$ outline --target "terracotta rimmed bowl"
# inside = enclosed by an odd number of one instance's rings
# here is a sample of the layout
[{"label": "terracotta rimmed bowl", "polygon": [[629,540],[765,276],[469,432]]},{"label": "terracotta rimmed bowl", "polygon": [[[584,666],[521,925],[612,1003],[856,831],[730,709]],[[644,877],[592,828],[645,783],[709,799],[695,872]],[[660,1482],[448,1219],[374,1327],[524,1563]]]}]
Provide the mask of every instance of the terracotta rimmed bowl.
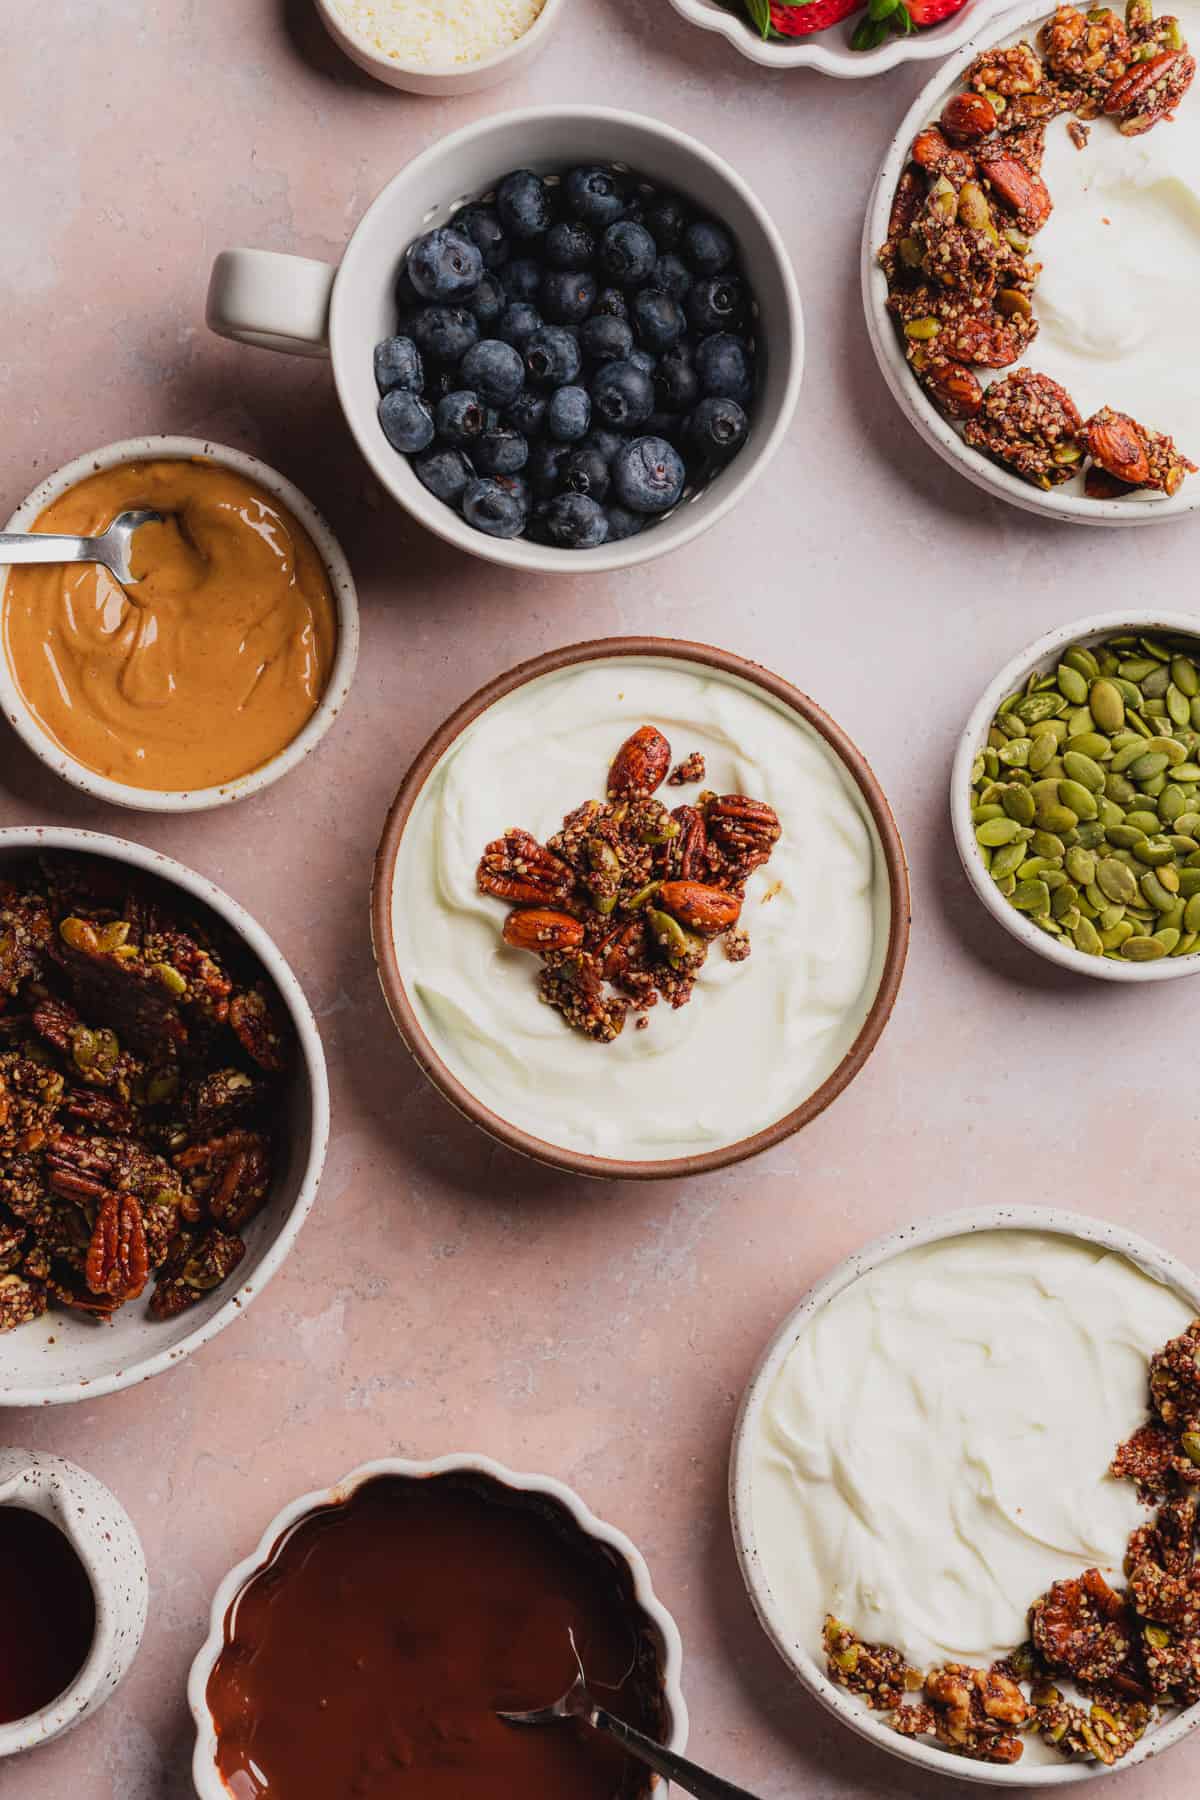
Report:
[{"label": "terracotta rimmed bowl", "polygon": [[325,1059],[316,1023],[296,976],[267,932],[236,902],[208,879],[166,856],[124,839],[72,828],[24,827],[0,829],[0,878],[46,851],[101,857],[122,864],[181,890],[187,905],[211,911],[260,962],[275,987],[296,1032],[296,1064],[284,1122],[287,1156],[276,1174],[273,1193],[264,1210],[245,1227],[246,1254],[236,1276],[171,1321],[157,1321],[148,1316],[145,1296],[119,1309],[104,1327],[57,1307],[5,1336],[0,1375],[0,1408],[47,1405],[94,1399],[131,1386],[173,1367],[239,1318],[284,1262],[315,1200],[328,1144],[330,1111]]},{"label": "terracotta rimmed bowl", "polygon": [[400,90],[428,96],[449,97],[484,91],[524,72],[541,53],[560,20],[568,0],[546,0],[541,11],[529,29],[511,43],[469,63],[434,65],[405,63],[381,50],[369,37],[346,21],[331,0],[315,0],[316,10],[331,38],[359,68],[384,84]]},{"label": "terracotta rimmed bowl", "polygon": [[733,1537],[741,1572],[759,1622],[780,1655],[811,1696],[851,1730],[897,1758],[930,1773],[954,1780],[1016,1789],[1056,1787],[1120,1773],[1165,1751],[1200,1725],[1200,1702],[1179,1712],[1151,1731],[1112,1770],[1099,1763],[1075,1762],[1058,1765],[995,1765],[969,1761],[930,1744],[902,1737],[827,1676],[774,1597],[757,1543],[753,1502],[753,1444],[763,1410],[777,1374],[816,1314],[860,1278],[908,1251],[951,1238],[994,1230],[1043,1232],[1083,1240],[1124,1257],[1180,1296],[1200,1315],[1200,1277],[1168,1253],[1122,1227],[1054,1208],[995,1206],[961,1211],[903,1228],[874,1241],[847,1258],[806,1294],[770,1340],[744,1393],[734,1427],[729,1490]]},{"label": "terracotta rimmed bowl", "polygon": [[[286,1506],[270,1523],[252,1553],[232,1569],[220,1583],[212,1602],[208,1635],[190,1668],[187,1691],[196,1733],[192,1775],[198,1800],[230,1800],[229,1791],[216,1768],[217,1736],[207,1699],[208,1682],[225,1642],[226,1620],[241,1591],[270,1561],[283,1536],[312,1512],[345,1502],[364,1484],[379,1477],[426,1478],[449,1474],[476,1475],[509,1491],[537,1497],[566,1514],[578,1531],[604,1547],[615,1562],[629,1572],[635,1602],[657,1642],[665,1720],[664,1745],[681,1755],[686,1748],[690,1720],[682,1689],[682,1643],[675,1621],[656,1595],[643,1557],[626,1534],[597,1518],[574,1491],[550,1475],[517,1473],[484,1454],[453,1453],[423,1462],[391,1457],[365,1463],[331,1487],[307,1493]],[[655,1797],[666,1794],[668,1783],[652,1775],[649,1790]]]},{"label": "terracotta rimmed bowl", "polygon": [[[622,637],[580,643],[542,654],[493,679],[462,704],[431,737],[409,769],[387,817],[375,864],[371,912],[374,951],[384,994],[399,1033],[418,1066],[458,1111],[507,1147],[569,1173],[617,1179],[652,1179],[694,1175],[739,1162],[782,1141],[821,1113],[861,1070],[887,1023],[899,988],[909,940],[910,898],[907,866],[899,832],[883,790],[866,760],[842,729],[811,699],[779,676],[726,650],[672,638]],[[730,1144],[691,1154],[642,1159],[595,1155],[536,1136],[487,1107],[443,1061],[423,1028],[407,989],[394,938],[393,898],[401,846],[418,797],[448,751],[481,714],[514,691],[560,670],[619,659],[664,658],[719,672],[789,709],[819,738],[856,794],[875,854],[877,903],[886,897],[886,936],[878,927],[869,980],[874,982],[874,997],[856,1036],[834,1069],[804,1101],[766,1127]]]},{"label": "terracotta rimmed bowl", "polygon": [[984,692],[971,714],[958,744],[952,768],[950,806],[955,842],[964,871],[977,897],[994,919],[1025,947],[1074,974],[1120,983],[1161,982],[1200,973],[1200,950],[1178,958],[1167,956],[1153,962],[1135,963],[1104,956],[1088,956],[1036,926],[1002,896],[983,863],[974,834],[970,774],[975,755],[985,746],[991,721],[1002,700],[1022,686],[1032,672],[1052,673],[1065,649],[1076,642],[1087,646],[1119,633],[1186,635],[1200,639],[1200,618],[1186,614],[1144,611],[1091,615],[1055,629],[1021,651],[1004,666]]},{"label": "terracotta rimmed bowl", "polygon": [[[867,208],[861,250],[861,282],[868,336],[883,377],[895,400],[925,443],[975,486],[1026,511],[1074,524],[1112,527],[1167,523],[1200,508],[1200,476],[1187,479],[1173,497],[1143,491],[1104,501],[1086,498],[1081,476],[1049,492],[1038,489],[967,445],[957,429],[937,410],[907,365],[893,317],[886,311],[887,283],[875,255],[885,240],[893,197],[915,133],[938,117],[946,99],[959,87],[964,71],[981,51],[1032,35],[1055,8],[1044,0],[1025,4],[988,20],[932,77],[905,116],[883,162]],[[1038,339],[1020,360],[1038,370]]]},{"label": "terracotta rimmed bowl", "polygon": [[[3,592],[0,588],[0,710],[34,755],[63,780],[85,793],[113,805],[140,811],[178,813],[216,809],[263,791],[297,767],[329,731],[348,697],[356,668],[359,643],[357,589],[347,560],[332,531],[312,503],[285,477],[250,454],[203,439],[169,435],[154,435],[119,441],[79,457],[46,477],[15,511],[3,529],[28,533],[43,510],[73,487],[96,473],[130,463],[151,460],[206,460],[258,484],[286,507],[307,531],[324,566],[334,605],[338,636],[329,679],[321,702],[297,736],[261,767],[220,785],[187,791],[144,789],[111,779],[82,764],[51,735],[27,703],[10,666],[3,640]],[[6,581],[8,568],[0,560],[0,576]]]},{"label": "terracotta rimmed bowl", "polygon": [[850,39],[864,16],[860,11],[841,23],[804,37],[785,40],[764,40],[745,14],[722,5],[719,0],[670,0],[675,11],[691,25],[724,37],[739,54],[766,69],[778,70],[810,67],[838,79],[857,79],[886,72],[901,64],[945,58],[968,38],[978,33],[986,21],[1013,4],[1013,0],[970,0],[960,10],[933,27],[907,35],[892,34],[872,51],[854,51]]}]

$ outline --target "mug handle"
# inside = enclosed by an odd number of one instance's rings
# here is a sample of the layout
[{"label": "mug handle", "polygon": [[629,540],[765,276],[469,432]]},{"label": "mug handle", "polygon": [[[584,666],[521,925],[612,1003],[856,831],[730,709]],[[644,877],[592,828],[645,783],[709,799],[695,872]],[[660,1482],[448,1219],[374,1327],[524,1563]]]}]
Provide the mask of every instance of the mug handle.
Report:
[{"label": "mug handle", "polygon": [[235,248],[218,253],[212,268],[206,306],[206,323],[218,335],[258,347],[310,357],[329,356],[328,323],[330,298],[337,268],[320,260],[248,248]]}]

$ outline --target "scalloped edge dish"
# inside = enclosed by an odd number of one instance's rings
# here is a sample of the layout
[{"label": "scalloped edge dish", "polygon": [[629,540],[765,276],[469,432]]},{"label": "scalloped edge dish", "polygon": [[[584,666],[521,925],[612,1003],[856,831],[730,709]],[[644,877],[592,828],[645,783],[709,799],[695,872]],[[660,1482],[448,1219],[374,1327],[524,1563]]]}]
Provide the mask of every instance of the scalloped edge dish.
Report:
[{"label": "scalloped edge dish", "polygon": [[806,37],[785,42],[761,39],[747,18],[718,4],[718,0],[669,0],[675,12],[689,24],[725,38],[740,55],[766,69],[811,68],[837,79],[852,80],[884,73],[902,64],[946,57],[971,38],[984,22],[1014,9],[1014,0],[970,0],[956,13],[938,25],[909,36],[891,36],[873,51],[852,51],[846,27],[858,23],[860,14]]}]

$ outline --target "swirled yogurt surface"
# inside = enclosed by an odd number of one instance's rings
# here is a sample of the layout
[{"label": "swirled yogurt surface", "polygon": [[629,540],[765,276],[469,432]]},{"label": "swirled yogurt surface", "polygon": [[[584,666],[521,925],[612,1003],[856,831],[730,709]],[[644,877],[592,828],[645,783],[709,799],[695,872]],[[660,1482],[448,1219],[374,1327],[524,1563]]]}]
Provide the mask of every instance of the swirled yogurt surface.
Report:
[{"label": "swirled yogurt surface", "polygon": [[752,1514],[763,1572],[794,1639],[822,1662],[823,1617],[830,1611],[870,1641],[894,1644],[921,1668],[949,1660],[985,1665],[1025,1641],[1027,1609],[1053,1582],[1099,1566],[1119,1583],[1128,1535],[1146,1516],[1131,1485],[1107,1473],[1115,1449],[1147,1416],[1149,1356],[1188,1324],[1194,1311],[1180,1296],[1119,1255],[1077,1238],[1023,1231],[986,1231],[911,1250],[861,1277],[814,1315],[778,1372],[761,1412],[752,1454]]},{"label": "swirled yogurt surface", "polygon": [[[1087,147],[1077,151],[1061,117],[1048,128],[1043,175],[1054,201],[1054,211],[1036,241],[1035,254],[1043,265],[1034,304],[1040,330],[1026,360],[1066,386],[1085,418],[1105,403],[1175,437],[1181,449],[1200,462],[1200,386],[1194,378],[1196,354],[1196,295],[1200,288],[1200,91],[1192,88],[1173,119],[1138,137],[1124,137],[1109,118],[1092,120]],[[1200,44],[1200,5],[1186,2],[1168,9],[1178,16],[1193,50]]]},{"label": "swirled yogurt surface", "polygon": [[[431,1044],[448,1067],[481,1102],[506,1120],[552,1144],[602,1156],[655,1160],[725,1146],[770,1125],[807,1098],[834,1069],[859,1032],[877,988],[888,934],[887,876],[860,792],[818,735],[762,689],[701,665],[648,657],[603,660],[543,676],[497,701],[466,729],[438,763],[415,803],[398,855],[392,898],[395,947],[407,992]],[[476,869],[484,846],[511,826],[523,826],[544,842],[582,800],[602,795],[609,762],[626,736],[644,722],[664,730],[676,760],[698,749],[706,759],[705,787],[765,799],[781,817],[782,837],[767,866],[751,877],[741,919],[753,943],[750,959],[734,965],[714,944],[687,1007],[655,1006],[643,1031],[630,1019],[615,1042],[600,1045],[569,1029],[558,1012],[538,1001],[536,958],[502,943],[504,905],[476,889]],[[696,797],[690,788],[661,790],[670,805]]]}]

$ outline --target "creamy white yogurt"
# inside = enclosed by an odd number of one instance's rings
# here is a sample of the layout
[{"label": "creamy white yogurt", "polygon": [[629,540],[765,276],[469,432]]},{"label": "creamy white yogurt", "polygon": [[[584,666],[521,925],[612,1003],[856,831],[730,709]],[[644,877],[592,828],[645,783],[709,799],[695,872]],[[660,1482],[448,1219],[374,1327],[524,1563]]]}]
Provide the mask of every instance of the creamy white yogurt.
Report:
[{"label": "creamy white yogurt", "polygon": [[[1049,221],[1035,241],[1035,254],[1044,266],[1033,302],[1041,328],[1025,360],[1066,386],[1084,417],[1107,404],[1175,437],[1181,449],[1200,462],[1200,383],[1197,379],[1197,295],[1200,291],[1200,89],[1193,86],[1171,122],[1163,122],[1142,137],[1123,137],[1111,119],[1092,120],[1088,145],[1080,152],[1070,140],[1065,117],[1050,124],[1043,173],[1055,205]],[[1200,42],[1200,6],[1172,6],[1193,46]]]},{"label": "creamy white yogurt", "polygon": [[[808,1097],[834,1069],[859,1032],[877,988],[888,934],[887,876],[860,792],[818,735],[764,691],[697,663],[620,658],[556,672],[503,697],[472,724],[442,758],[419,795],[402,841],[393,888],[393,931],[405,987],[431,1044],[452,1072],[493,1112],[550,1143],[601,1156],[659,1159],[725,1146],[776,1121]],[[523,826],[544,842],[582,800],[603,795],[608,765],[625,736],[645,722],[667,733],[675,761],[698,749],[706,758],[705,787],[762,798],[779,813],[783,833],[768,865],[752,877],[741,917],[753,944],[750,959],[735,965],[714,945],[687,1007],[653,1007],[645,1031],[629,1020],[617,1040],[602,1046],[569,1029],[559,1013],[537,999],[538,960],[501,942],[505,905],[477,891],[476,870],[484,845],[510,827]],[[690,788],[662,790],[671,805],[696,797]]]},{"label": "creamy white yogurt", "polygon": [[780,1369],[764,1405],[752,1451],[751,1513],[763,1572],[787,1626],[823,1667],[820,1634],[830,1611],[868,1640],[896,1645],[920,1668],[949,1660],[985,1665],[1025,1641],[1027,1608],[1054,1582],[1096,1565],[1119,1582],[1128,1535],[1146,1516],[1131,1485],[1108,1474],[1114,1450],[1147,1416],[1149,1356],[1194,1316],[1190,1305],[1125,1259],[1079,1239],[1021,1231],[992,1230],[909,1251],[861,1277],[814,1316]]}]

